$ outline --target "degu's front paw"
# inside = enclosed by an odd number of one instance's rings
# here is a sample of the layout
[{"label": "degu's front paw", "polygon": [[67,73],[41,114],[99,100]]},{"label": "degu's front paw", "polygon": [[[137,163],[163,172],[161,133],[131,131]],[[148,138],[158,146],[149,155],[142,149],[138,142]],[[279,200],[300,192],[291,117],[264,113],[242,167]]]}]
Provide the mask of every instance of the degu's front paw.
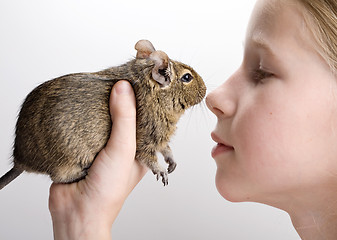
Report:
[{"label": "degu's front paw", "polygon": [[158,170],[154,171],[155,170],[151,171],[156,175],[157,181],[161,178],[162,178],[162,182],[164,185],[164,186],[168,185],[168,175],[167,171],[163,170]]},{"label": "degu's front paw", "polygon": [[174,162],[173,158],[169,157],[165,159],[166,163],[170,164],[169,165],[167,170],[169,174],[173,172],[175,169],[177,165],[175,161]]}]

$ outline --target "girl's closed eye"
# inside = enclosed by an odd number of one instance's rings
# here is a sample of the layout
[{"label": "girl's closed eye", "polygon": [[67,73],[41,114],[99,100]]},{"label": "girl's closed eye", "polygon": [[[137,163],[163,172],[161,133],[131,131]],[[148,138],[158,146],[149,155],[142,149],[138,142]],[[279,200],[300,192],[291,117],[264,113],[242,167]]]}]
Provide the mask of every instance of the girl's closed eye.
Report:
[{"label": "girl's closed eye", "polygon": [[264,84],[267,79],[274,76],[274,74],[265,70],[261,67],[251,70],[250,77],[254,84],[255,82],[256,86],[258,84]]}]

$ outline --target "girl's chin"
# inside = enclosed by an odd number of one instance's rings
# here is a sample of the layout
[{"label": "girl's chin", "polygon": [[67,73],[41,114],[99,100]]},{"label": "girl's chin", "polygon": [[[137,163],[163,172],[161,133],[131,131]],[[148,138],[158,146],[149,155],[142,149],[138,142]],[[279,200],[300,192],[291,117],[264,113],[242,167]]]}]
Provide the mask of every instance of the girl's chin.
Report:
[{"label": "girl's chin", "polygon": [[228,176],[231,175],[226,173],[226,167],[218,164],[215,180],[215,182],[217,190],[222,197],[228,201],[233,202],[249,202],[253,201],[250,196],[251,191],[248,190],[246,185],[245,186],[241,184],[245,184],[239,180],[241,179],[236,179],[235,176]]}]

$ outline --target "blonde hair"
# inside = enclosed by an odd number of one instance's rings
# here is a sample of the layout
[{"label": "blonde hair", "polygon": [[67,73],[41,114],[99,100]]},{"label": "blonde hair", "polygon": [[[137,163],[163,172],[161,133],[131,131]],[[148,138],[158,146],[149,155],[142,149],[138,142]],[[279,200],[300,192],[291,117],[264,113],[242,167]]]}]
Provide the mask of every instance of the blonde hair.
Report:
[{"label": "blonde hair", "polygon": [[319,47],[318,51],[321,55],[327,62],[334,73],[337,74],[337,0],[299,0],[302,6],[306,9],[308,14],[304,14],[307,22],[308,27],[312,33]]}]

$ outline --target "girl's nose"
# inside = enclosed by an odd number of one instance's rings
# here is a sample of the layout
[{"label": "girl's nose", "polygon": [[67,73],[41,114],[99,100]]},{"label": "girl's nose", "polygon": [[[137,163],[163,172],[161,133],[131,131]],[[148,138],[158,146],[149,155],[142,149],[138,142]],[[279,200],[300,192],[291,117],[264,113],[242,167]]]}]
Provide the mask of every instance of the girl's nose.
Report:
[{"label": "girl's nose", "polygon": [[233,85],[234,78],[227,79],[228,80],[213,91],[207,95],[206,100],[206,104],[209,109],[219,118],[228,118],[233,117],[237,109],[237,93],[235,90],[234,83]]}]

